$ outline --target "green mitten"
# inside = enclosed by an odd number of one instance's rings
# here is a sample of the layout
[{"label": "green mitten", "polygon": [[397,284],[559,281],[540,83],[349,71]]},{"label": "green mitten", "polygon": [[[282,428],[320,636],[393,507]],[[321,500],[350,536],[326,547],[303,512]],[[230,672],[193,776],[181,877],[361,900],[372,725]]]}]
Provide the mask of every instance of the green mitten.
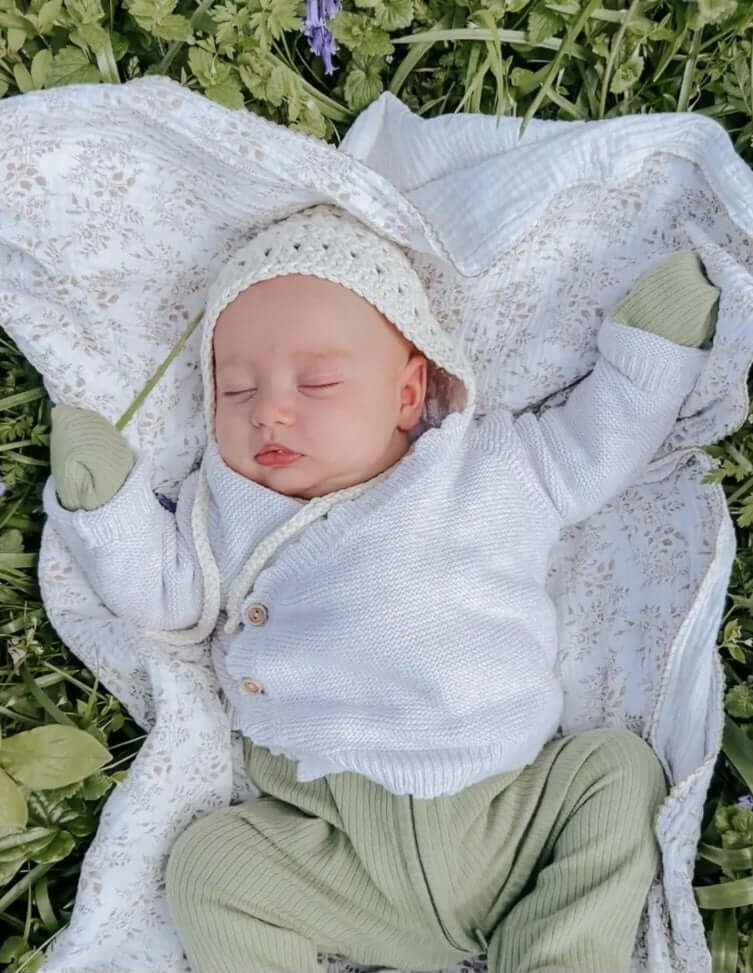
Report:
[{"label": "green mitten", "polygon": [[616,321],[658,334],[680,345],[695,347],[708,347],[717,322],[719,290],[710,283],[705,275],[702,262],[696,253],[687,251],[670,255],[642,276],[627,297],[613,308],[609,315]]},{"label": "green mitten", "polygon": [[120,431],[100,414],[92,410],[60,405],[51,409],[52,427],[50,446],[50,463],[59,502],[68,510],[84,509],[93,510],[103,505],[116,494],[128,476],[135,461],[135,455]]}]

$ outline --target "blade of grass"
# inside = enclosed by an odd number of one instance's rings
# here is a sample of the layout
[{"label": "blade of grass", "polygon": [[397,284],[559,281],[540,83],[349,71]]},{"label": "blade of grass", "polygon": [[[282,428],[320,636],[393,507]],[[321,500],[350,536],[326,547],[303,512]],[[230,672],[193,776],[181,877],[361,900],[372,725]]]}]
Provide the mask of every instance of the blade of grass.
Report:
[{"label": "blade of grass", "polygon": [[635,12],[635,10],[639,3],[639,0],[633,0],[622,23],[616,34],[613,37],[601,87],[598,115],[598,119],[604,119],[604,114],[607,94],[614,64],[622,42],[627,26]]},{"label": "blade of grass", "polygon": [[586,6],[575,21],[570,27],[565,37],[549,67],[544,83],[529,106],[523,118],[518,135],[518,139],[522,137],[530,121],[546,95],[549,88],[553,82],[554,77],[564,56],[571,48],[575,39],[580,33],[589,15],[600,0],[588,0]]},{"label": "blade of grass", "polygon": [[677,112],[684,112],[688,110],[688,105],[693,78],[700,48],[701,30],[693,31],[693,37],[691,45],[691,49],[685,64],[680,92],[678,99]]}]

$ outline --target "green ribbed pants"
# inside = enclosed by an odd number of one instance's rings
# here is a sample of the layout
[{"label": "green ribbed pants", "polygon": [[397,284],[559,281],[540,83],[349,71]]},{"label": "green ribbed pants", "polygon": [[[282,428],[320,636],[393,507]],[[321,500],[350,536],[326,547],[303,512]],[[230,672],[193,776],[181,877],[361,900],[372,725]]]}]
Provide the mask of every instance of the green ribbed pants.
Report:
[{"label": "green ribbed pants", "polygon": [[245,740],[244,749],[249,776],[263,794],[258,799],[218,809],[194,821],[177,839],[168,858],[166,884],[170,912],[193,973],[321,973],[316,953],[340,955],[360,964],[379,964],[407,971],[435,971],[486,952],[489,973],[536,971],[628,973],[641,913],[661,859],[652,825],[667,793],[664,772],[652,748],[637,735],[623,729],[598,728],[550,741],[526,768],[489,777],[457,793],[427,800],[393,794],[364,776],[347,771],[302,783],[296,781],[295,762]]}]

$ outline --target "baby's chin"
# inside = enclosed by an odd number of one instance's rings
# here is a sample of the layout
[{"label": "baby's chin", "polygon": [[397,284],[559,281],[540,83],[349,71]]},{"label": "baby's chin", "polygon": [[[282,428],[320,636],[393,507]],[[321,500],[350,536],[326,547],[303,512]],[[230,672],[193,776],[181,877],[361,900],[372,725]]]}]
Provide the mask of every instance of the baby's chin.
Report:
[{"label": "baby's chin", "polygon": [[288,466],[276,466],[266,467],[253,461],[240,463],[220,451],[223,461],[235,473],[249,480],[283,495],[303,501],[332,492],[340,487],[306,485],[306,481],[311,475],[300,469],[301,464],[310,459],[304,455]]}]

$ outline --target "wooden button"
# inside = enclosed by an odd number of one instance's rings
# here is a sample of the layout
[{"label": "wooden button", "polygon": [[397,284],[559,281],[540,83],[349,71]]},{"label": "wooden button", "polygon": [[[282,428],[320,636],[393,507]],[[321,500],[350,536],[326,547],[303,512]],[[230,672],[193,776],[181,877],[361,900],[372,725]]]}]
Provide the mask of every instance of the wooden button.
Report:
[{"label": "wooden button", "polygon": [[268,618],[268,612],[266,606],[260,603],[256,603],[249,606],[246,612],[246,616],[249,622],[255,625],[261,625],[265,624]]},{"label": "wooden button", "polygon": [[248,693],[255,694],[263,693],[263,690],[260,684],[254,680],[248,678],[243,680],[241,684],[244,691]]}]

